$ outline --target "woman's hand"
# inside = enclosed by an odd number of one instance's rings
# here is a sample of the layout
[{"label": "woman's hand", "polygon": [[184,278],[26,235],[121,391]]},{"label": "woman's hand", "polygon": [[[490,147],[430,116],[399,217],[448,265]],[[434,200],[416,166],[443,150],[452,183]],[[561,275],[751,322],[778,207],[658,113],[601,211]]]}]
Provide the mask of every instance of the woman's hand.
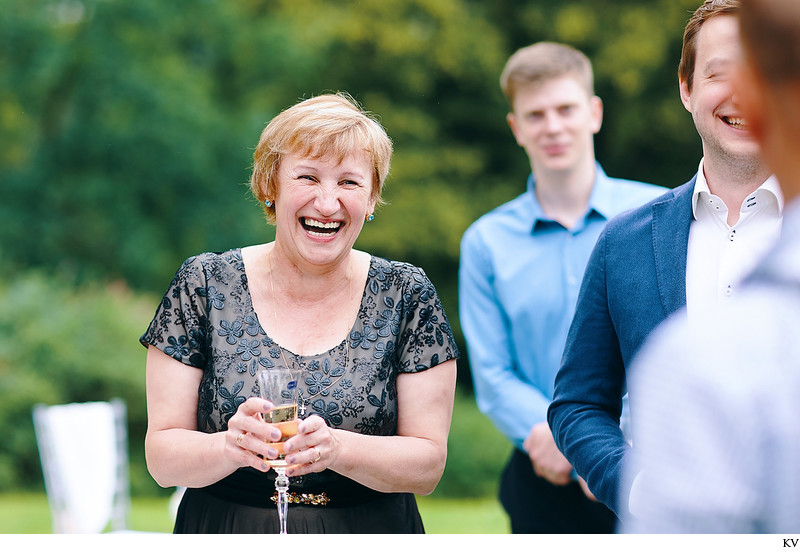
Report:
[{"label": "woman's hand", "polygon": [[268,443],[280,440],[281,434],[279,429],[263,420],[260,414],[271,409],[273,405],[268,401],[255,397],[251,397],[239,406],[236,413],[230,418],[225,436],[224,455],[240,467],[252,467],[263,472],[269,471],[270,467],[264,460],[256,455],[261,455],[268,459],[276,459],[279,451]]},{"label": "woman's hand", "polygon": [[288,464],[287,475],[293,477],[315,472],[320,472],[329,467],[335,462],[339,451],[339,443],[335,431],[328,427],[320,416],[312,415],[298,424],[298,434],[284,443],[284,450]]}]

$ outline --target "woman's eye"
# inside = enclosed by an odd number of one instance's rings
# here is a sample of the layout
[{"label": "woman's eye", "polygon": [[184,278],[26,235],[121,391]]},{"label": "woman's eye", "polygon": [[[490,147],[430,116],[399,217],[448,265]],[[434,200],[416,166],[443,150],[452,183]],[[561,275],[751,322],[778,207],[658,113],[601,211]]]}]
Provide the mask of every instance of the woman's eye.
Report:
[{"label": "woman's eye", "polygon": [[342,180],[342,185],[351,186],[359,186],[359,183],[355,181],[351,180],[344,180],[343,182]]}]

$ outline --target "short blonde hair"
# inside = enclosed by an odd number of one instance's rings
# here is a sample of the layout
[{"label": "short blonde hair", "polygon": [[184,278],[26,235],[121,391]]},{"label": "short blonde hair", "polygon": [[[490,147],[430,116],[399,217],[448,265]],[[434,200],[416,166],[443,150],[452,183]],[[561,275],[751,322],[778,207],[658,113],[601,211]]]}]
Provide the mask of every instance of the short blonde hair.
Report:
[{"label": "short blonde hair", "polygon": [[[254,156],[254,162],[250,183],[251,191],[264,208],[266,216],[271,223],[275,222],[274,204],[277,198],[277,176],[281,161],[285,155],[294,154],[316,158],[333,158],[340,162],[350,154],[365,152],[370,157],[373,169],[371,197],[377,205],[382,203],[381,194],[385,180],[388,175],[393,147],[391,140],[385,130],[372,114],[364,110],[350,95],[341,92],[334,94],[325,94],[302,101],[286,109],[271,120],[262,132]],[[268,198],[274,205],[267,206],[263,203]]]},{"label": "short blonde hair", "polygon": [[519,49],[508,59],[500,78],[501,88],[509,103],[513,107],[514,99],[519,88],[531,84],[538,85],[555,78],[573,74],[586,91],[588,96],[594,96],[594,82],[592,65],[587,56],[580,51],[568,45],[551,42],[540,42]]}]

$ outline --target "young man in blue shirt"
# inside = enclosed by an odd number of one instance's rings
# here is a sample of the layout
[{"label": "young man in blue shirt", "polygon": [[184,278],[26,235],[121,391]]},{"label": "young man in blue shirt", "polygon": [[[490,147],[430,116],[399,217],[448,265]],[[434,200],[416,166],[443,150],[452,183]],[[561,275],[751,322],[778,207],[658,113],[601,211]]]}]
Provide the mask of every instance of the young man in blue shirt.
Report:
[{"label": "young man in blue shirt", "polygon": [[513,533],[597,533],[614,531],[615,516],[581,489],[570,465],[556,447],[545,416],[553,394],[553,383],[575,306],[584,269],[595,241],[607,221],[619,213],[638,206],[667,191],[661,187],[607,177],[594,157],[594,135],[600,130],[603,113],[602,101],[594,94],[592,67],[586,55],[569,46],[552,43],[538,43],[519,50],[507,61],[500,83],[511,107],[506,119],[517,142],[527,153],[532,171],[523,194],[487,213],[470,226],[462,238],[459,283],[460,321],[467,343],[478,407],[515,446],[501,480],[500,499],[509,516]]}]

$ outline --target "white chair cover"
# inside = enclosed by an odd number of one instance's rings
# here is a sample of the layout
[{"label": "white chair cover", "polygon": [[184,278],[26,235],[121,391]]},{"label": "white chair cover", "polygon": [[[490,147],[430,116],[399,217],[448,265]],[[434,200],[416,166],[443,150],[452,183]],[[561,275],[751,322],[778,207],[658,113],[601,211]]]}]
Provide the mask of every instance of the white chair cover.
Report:
[{"label": "white chair cover", "polygon": [[99,533],[104,531],[110,523],[113,530],[125,529],[125,518],[129,504],[126,416],[124,403],[120,400],[109,402],[93,402],[51,406],[37,405],[34,409],[34,421],[46,488],[53,518],[53,532],[58,533]]}]

